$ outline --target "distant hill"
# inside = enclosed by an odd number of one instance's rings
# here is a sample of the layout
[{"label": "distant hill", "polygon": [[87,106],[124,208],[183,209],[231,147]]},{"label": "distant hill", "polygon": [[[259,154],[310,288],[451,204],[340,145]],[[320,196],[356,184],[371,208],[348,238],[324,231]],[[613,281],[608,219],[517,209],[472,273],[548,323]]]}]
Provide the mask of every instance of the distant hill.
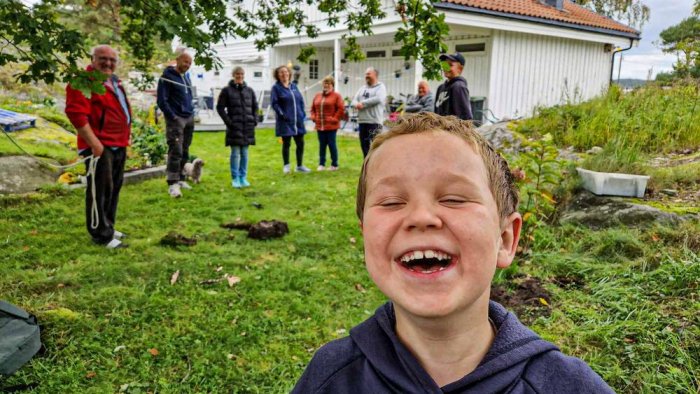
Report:
[{"label": "distant hill", "polygon": [[620,79],[619,81],[614,79],[614,83],[618,83],[620,85],[625,88],[634,88],[645,85],[648,81],[647,80],[639,79]]}]

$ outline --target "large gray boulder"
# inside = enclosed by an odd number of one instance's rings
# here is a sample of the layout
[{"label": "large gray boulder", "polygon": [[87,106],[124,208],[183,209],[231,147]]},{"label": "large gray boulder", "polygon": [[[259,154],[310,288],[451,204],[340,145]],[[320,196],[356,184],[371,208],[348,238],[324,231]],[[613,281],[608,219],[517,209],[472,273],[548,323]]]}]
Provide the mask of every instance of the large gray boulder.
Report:
[{"label": "large gray boulder", "polygon": [[639,227],[648,226],[654,223],[670,225],[694,217],[693,215],[687,215],[681,216],[660,210],[656,208],[632,202],[628,199],[619,197],[602,197],[583,190],[575,196],[566,206],[559,220],[560,224],[571,223],[581,224],[593,228],[606,228],[622,224],[632,227]]},{"label": "large gray boulder", "polygon": [[514,137],[513,133],[509,127],[510,122],[505,121],[499,123],[483,125],[477,129],[481,136],[485,138],[491,145],[495,149],[507,153],[518,153],[520,146],[520,140]]},{"label": "large gray boulder", "polygon": [[60,173],[48,166],[28,156],[0,156],[0,194],[9,194],[26,193],[34,191],[45,185],[55,183]]}]

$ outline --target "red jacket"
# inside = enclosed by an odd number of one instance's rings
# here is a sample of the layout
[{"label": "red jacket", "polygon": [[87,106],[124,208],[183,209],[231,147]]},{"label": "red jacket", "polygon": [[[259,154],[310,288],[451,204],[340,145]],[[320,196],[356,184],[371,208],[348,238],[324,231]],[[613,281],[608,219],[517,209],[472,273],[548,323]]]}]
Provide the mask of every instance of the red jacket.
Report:
[{"label": "red jacket", "polygon": [[[125,147],[129,145],[130,133],[130,125],[110,81],[108,79],[104,84],[107,93],[101,95],[93,93],[89,100],[78,90],[74,89],[68,84],[66,88],[66,104],[65,113],[73,125],[77,129],[89,123],[96,136],[105,146],[114,147]],[[78,135],[78,150],[89,148],[86,142]],[[117,87],[127,96],[120,80]],[[131,118],[131,110],[127,99],[127,104]],[[88,66],[88,70],[93,69]]]},{"label": "red jacket", "polygon": [[344,114],[344,101],[339,93],[333,91],[327,94],[320,92],[314,98],[311,108],[311,119],[315,122],[317,131],[331,131],[339,129],[341,120]]}]

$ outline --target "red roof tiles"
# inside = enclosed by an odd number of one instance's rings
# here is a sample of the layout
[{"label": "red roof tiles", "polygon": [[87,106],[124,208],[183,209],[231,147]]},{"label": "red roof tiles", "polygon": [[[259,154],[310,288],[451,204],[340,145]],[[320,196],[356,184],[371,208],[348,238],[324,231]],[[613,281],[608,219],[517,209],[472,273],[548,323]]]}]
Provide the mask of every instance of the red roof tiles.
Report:
[{"label": "red roof tiles", "polygon": [[639,35],[639,32],[632,28],[589,10],[568,0],[564,0],[563,5],[563,10],[559,10],[552,6],[546,5],[543,1],[537,0],[442,0],[453,4],[482,9],[501,13],[518,15],[572,24],[618,31],[635,34]]}]

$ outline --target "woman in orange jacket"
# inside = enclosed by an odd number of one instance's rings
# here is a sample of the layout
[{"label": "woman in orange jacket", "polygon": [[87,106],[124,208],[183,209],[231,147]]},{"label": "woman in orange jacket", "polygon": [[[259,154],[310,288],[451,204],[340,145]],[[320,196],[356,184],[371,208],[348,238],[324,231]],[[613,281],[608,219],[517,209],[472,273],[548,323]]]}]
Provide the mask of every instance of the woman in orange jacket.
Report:
[{"label": "woman in orange jacket", "polygon": [[338,153],[336,141],[336,134],[344,114],[344,102],[340,94],[334,90],[334,77],[328,76],[323,79],[323,91],[318,93],[313,100],[310,113],[311,119],[315,122],[319,143],[319,162],[318,171],[322,171],[326,169],[326,147],[329,147],[331,158],[331,165],[327,170],[334,171],[338,169]]}]

